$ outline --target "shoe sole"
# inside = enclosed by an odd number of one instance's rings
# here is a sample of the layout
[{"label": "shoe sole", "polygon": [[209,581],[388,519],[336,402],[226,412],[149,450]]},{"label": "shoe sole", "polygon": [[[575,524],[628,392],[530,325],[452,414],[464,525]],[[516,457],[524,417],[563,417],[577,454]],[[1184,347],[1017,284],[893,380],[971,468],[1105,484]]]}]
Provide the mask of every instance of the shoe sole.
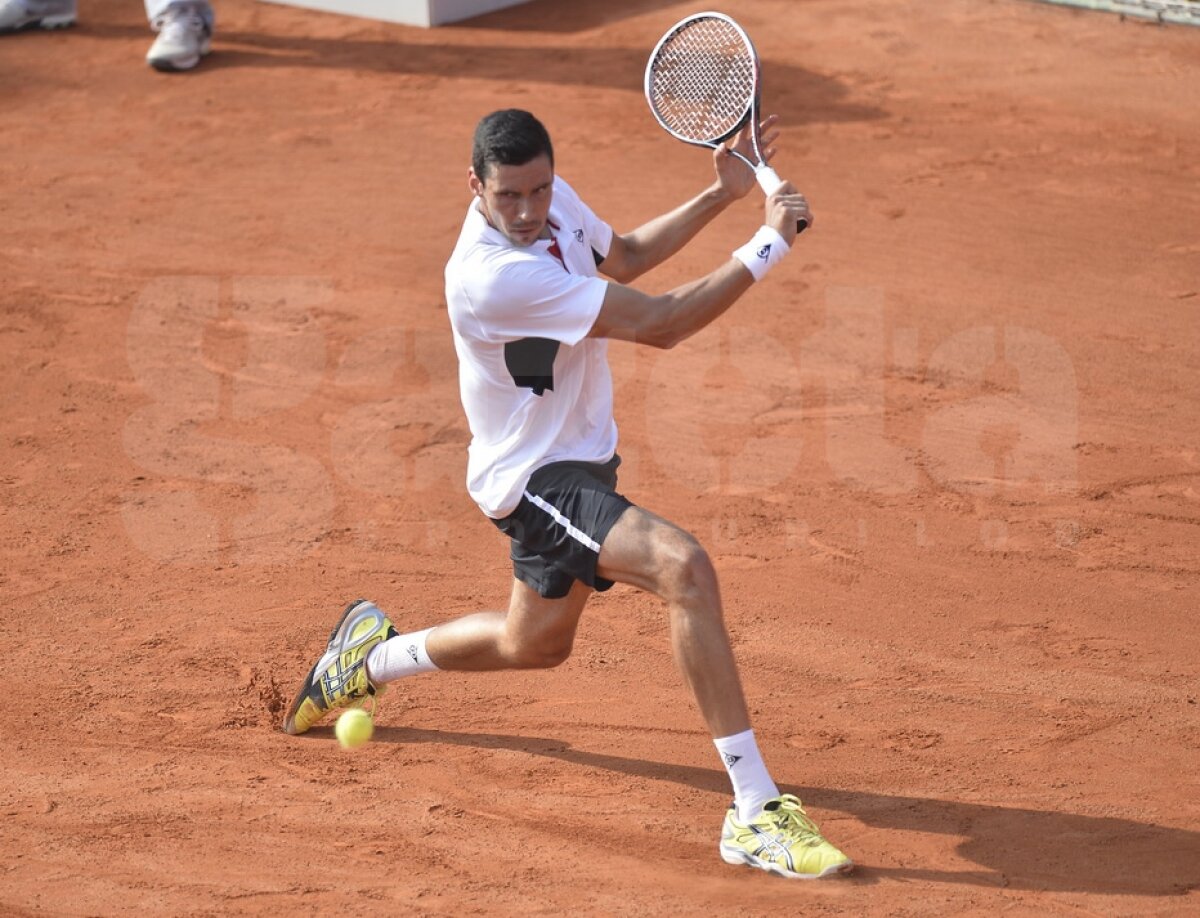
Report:
[{"label": "shoe sole", "polygon": [[19,26],[8,28],[0,29],[0,34],[9,34],[37,29],[48,30],[55,30],[70,27],[76,23],[76,15],[59,15],[57,16],[48,16],[41,19],[31,21]]},{"label": "shoe sole", "polygon": [[[324,658],[323,653],[309,673],[289,708],[283,724],[283,732],[289,735],[296,735],[294,719],[305,699],[312,688],[314,678],[318,671],[318,667]],[[355,609],[368,601],[363,599],[359,599],[350,603],[332,630],[327,645],[333,642],[344,623]]]},{"label": "shoe sole", "polygon": [[200,52],[195,56],[181,59],[177,58],[147,58],[147,63],[154,69],[160,72],[182,72],[195,68],[204,57],[211,52],[211,42],[207,41],[201,46]]},{"label": "shoe sole", "polygon": [[720,855],[725,862],[734,865],[742,865],[760,869],[766,872],[789,879],[810,880],[820,879],[849,874],[854,870],[854,863],[850,860],[827,868],[819,874],[802,874],[794,872],[775,864],[759,860],[752,855],[739,849],[728,849],[722,844],[720,848]]}]

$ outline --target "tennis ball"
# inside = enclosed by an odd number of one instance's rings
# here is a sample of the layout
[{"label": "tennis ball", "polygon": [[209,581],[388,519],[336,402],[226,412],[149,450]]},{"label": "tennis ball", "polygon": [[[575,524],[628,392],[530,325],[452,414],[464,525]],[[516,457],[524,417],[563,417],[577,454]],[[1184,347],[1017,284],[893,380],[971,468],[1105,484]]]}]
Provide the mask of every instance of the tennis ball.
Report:
[{"label": "tennis ball", "polygon": [[359,747],[369,741],[373,734],[373,721],[371,715],[366,711],[360,708],[353,708],[342,714],[338,719],[335,726],[335,734],[342,747],[347,749]]}]

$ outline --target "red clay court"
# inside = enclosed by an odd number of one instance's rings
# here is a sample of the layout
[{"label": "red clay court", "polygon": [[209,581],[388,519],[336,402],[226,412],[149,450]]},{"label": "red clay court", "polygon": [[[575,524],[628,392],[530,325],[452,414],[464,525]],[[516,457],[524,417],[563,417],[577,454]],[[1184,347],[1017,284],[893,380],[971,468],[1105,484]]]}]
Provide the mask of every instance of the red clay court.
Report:
[{"label": "red clay court", "polygon": [[[1187,915],[1200,906],[1200,31],[1015,0],[738,0],[729,4],[764,56],[767,105],[786,119],[778,169],[809,195],[817,221],[790,258],[711,329],[669,353],[612,345],[626,493],[695,532],[714,554],[761,746],[774,775],[861,866],[853,878],[800,885],[721,863],[716,850],[729,784],[670,657],[665,613],[656,600],[623,587],[592,600],[572,660],[550,673],[418,677],[388,691],[371,745],[344,753],[326,726],[298,739],[279,732],[280,714],[346,600],[369,596],[405,631],[506,602],[510,575],[505,543],[463,489],[466,441],[441,275],[464,214],[471,129],[484,112],[511,105],[536,111],[555,137],[558,169],[617,230],[629,230],[710,182],[710,157],[660,132],[641,98],[642,67],[661,32],[697,7],[663,0],[541,0],[449,28],[419,30],[240,0],[219,0],[215,53],[190,75],[162,76],[142,63],[149,37],[139,3],[84,0],[76,29],[0,38],[0,545],[7,697],[0,716],[0,911],[7,915],[556,914],[621,915]],[[731,210],[642,286],[661,291],[714,268],[759,225],[758,194]]]}]

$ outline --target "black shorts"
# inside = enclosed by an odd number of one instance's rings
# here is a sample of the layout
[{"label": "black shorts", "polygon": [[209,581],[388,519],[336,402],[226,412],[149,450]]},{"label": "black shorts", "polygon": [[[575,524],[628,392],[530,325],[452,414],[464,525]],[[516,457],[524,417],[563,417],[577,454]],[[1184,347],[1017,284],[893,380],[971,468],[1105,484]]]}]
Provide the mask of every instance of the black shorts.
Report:
[{"label": "black shorts", "polygon": [[492,521],[512,539],[511,548],[514,576],[546,598],[566,597],[576,579],[599,591],[610,589],[614,582],[596,576],[596,566],[601,546],[610,529],[632,503],[615,491],[620,456],[602,464],[568,461],[552,463],[533,472],[517,508],[509,516]]}]

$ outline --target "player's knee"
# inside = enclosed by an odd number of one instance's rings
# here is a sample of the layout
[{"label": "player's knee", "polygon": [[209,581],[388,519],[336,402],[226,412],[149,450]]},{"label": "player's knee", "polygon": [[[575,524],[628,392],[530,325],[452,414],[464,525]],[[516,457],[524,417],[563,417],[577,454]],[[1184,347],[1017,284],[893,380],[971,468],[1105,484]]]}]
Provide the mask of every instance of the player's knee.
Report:
[{"label": "player's knee", "polygon": [[689,533],[679,532],[674,534],[663,547],[661,580],[663,588],[663,597],[669,601],[686,603],[698,593],[710,593],[716,590],[717,583],[715,570],[710,557],[701,544]]},{"label": "player's knee", "polygon": [[559,666],[568,659],[572,651],[572,641],[550,639],[521,643],[511,647],[508,656],[515,669],[547,669]]}]

